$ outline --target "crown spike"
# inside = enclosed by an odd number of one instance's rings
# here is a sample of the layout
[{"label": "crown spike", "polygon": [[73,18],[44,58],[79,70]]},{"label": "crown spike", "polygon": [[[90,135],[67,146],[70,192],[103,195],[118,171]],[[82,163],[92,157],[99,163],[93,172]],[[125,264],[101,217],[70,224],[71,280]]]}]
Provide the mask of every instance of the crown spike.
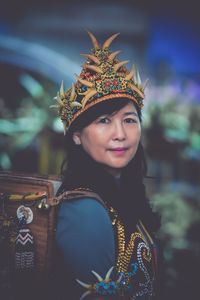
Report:
[{"label": "crown spike", "polygon": [[144,91],[149,81],[149,79],[145,79],[147,80],[145,81],[143,86],[142,89]]},{"label": "crown spike", "polygon": [[88,86],[89,87],[93,87],[93,84],[90,82],[86,80],[81,79],[78,75],[77,77],[77,74],[74,74],[74,75],[78,81],[84,85]]},{"label": "crown spike", "polygon": [[75,94],[75,86],[73,82],[72,86],[70,98],[70,99],[68,100],[73,101]]},{"label": "crown spike", "polygon": [[61,93],[57,92],[57,96],[56,99],[60,106],[64,106],[64,104],[62,100],[61,99],[60,94]]},{"label": "crown spike", "polygon": [[93,55],[82,53],[79,54],[86,57],[87,57],[95,62],[95,63],[99,65],[100,64],[100,60],[96,57]]},{"label": "crown spike", "polygon": [[112,42],[120,33],[117,33],[113,35],[108,39],[106,40],[102,48],[105,49],[105,48],[109,48],[109,47]]},{"label": "crown spike", "polygon": [[133,76],[134,83],[137,84],[137,82],[136,71]]},{"label": "crown spike", "polygon": [[116,51],[110,54],[109,58],[110,60],[114,60],[114,59],[118,54],[122,52],[121,50],[117,51]]},{"label": "crown spike", "polygon": [[82,286],[86,288],[90,288],[91,285],[83,282],[81,280],[77,279],[75,280]]},{"label": "crown spike", "polygon": [[99,282],[103,281],[103,279],[99,274],[92,270],[91,272],[92,272],[99,281]]},{"label": "crown spike", "polygon": [[127,80],[133,79],[132,78],[134,75],[135,69],[135,65],[133,64],[131,71],[125,78]]},{"label": "crown spike", "polygon": [[52,105],[48,107],[53,108],[59,109],[60,107],[60,105]]},{"label": "crown spike", "polygon": [[113,265],[108,271],[105,278],[105,281],[108,281],[110,278],[110,276],[114,268]]},{"label": "crown spike", "polygon": [[95,90],[91,90],[91,91],[87,93],[87,95],[83,98],[82,103],[82,107],[84,108],[88,100],[98,92]]},{"label": "crown spike", "polygon": [[92,65],[86,64],[85,67],[92,70],[97,72],[98,73],[103,73],[102,69],[99,67]]},{"label": "crown spike", "polygon": [[86,30],[90,37],[94,46],[94,48],[95,50],[99,48],[100,48],[99,44],[96,38],[95,37],[92,33],[93,32],[90,32],[87,28]]},{"label": "crown spike", "polygon": [[87,291],[83,294],[82,295],[80,299],[81,300],[83,300],[87,295],[91,294],[91,291]]},{"label": "crown spike", "polygon": [[141,98],[144,99],[144,95],[135,85],[131,84],[127,85],[134,91],[136,91]]},{"label": "crown spike", "polygon": [[113,66],[115,67],[113,67],[115,72],[117,72],[118,69],[123,65],[129,62],[129,60],[125,60],[127,61],[123,61],[118,63]]},{"label": "crown spike", "polygon": [[142,86],[141,81],[140,75],[138,70],[137,72],[137,84],[139,88]]},{"label": "crown spike", "polygon": [[62,80],[60,88],[60,96],[63,97],[64,97],[65,94],[64,89],[64,81]]}]

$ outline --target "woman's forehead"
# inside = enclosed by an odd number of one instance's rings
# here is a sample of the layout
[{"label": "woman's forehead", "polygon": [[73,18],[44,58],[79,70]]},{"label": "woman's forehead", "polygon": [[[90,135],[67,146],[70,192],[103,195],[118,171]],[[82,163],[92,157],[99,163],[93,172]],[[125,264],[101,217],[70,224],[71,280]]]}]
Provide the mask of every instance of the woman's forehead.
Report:
[{"label": "woman's forehead", "polygon": [[134,104],[131,102],[127,103],[126,105],[119,109],[114,110],[113,112],[104,113],[101,115],[108,115],[112,116],[117,115],[124,115],[132,113],[137,116],[137,114],[138,116],[137,111]]}]

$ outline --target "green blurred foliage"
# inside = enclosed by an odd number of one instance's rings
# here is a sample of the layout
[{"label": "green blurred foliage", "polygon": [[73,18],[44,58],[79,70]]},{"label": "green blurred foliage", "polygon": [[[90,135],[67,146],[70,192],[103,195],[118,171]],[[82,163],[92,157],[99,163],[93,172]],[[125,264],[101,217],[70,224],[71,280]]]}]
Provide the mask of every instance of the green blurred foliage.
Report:
[{"label": "green blurred foliage", "polygon": [[164,241],[164,240],[168,240],[168,247],[174,249],[187,248],[190,240],[187,240],[187,233],[190,227],[195,223],[200,220],[200,207],[197,208],[195,205],[196,201],[188,201],[188,199],[179,193],[170,193],[164,192],[166,193],[157,193],[151,198],[151,202],[153,206],[153,210],[159,212],[162,217],[162,225],[160,230],[158,234],[160,239]]}]

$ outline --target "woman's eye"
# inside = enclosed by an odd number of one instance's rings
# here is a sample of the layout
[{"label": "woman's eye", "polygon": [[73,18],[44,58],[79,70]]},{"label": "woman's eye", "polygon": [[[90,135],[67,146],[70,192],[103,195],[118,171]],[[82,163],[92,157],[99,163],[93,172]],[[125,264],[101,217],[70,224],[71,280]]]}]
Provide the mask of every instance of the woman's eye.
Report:
[{"label": "woman's eye", "polygon": [[99,124],[100,123],[106,124],[109,123],[109,119],[105,117],[106,118],[102,118],[99,120]]},{"label": "woman's eye", "polygon": [[126,118],[124,121],[127,123],[136,123],[137,121],[135,119],[131,118]]}]

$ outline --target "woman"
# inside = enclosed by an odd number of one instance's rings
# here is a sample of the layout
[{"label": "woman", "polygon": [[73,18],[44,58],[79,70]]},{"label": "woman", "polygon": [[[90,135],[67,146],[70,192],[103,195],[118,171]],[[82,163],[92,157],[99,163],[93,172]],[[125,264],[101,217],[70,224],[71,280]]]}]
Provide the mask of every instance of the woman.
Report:
[{"label": "woman", "polygon": [[[134,64],[130,74],[124,66],[126,62],[119,62],[116,56],[120,51],[112,53],[108,49],[111,42],[118,34],[114,35],[101,47],[92,33],[88,31],[94,45],[93,54],[82,54],[88,58],[79,77],[75,75],[78,81],[65,95],[63,83],[57,97],[59,113],[64,125],[64,129],[66,136],[67,166],[58,198],[75,193],[75,196],[63,201],[59,209],[56,239],[58,251],[56,264],[59,270],[59,296],[64,299],[77,299],[81,298],[96,299],[153,299],[155,292],[155,284],[157,268],[157,256],[155,246],[151,233],[157,229],[159,223],[157,217],[153,214],[146,198],[143,181],[146,171],[143,149],[140,143],[141,129],[141,110],[143,103],[145,86],[142,87],[138,72],[137,79],[133,79],[134,71]],[[82,191],[82,197],[78,196]]]}]

